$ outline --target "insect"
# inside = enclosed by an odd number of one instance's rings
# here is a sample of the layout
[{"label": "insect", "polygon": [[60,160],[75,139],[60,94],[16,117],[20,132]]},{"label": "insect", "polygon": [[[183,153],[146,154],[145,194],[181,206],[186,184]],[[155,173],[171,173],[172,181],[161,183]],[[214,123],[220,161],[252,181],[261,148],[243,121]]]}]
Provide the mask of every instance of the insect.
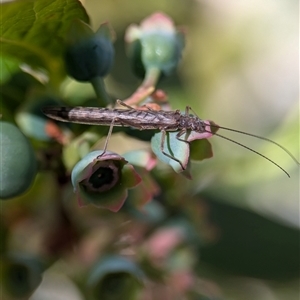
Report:
[{"label": "insect", "polygon": [[134,108],[117,99],[117,103],[127,108],[125,109],[116,109],[89,107],[43,107],[42,112],[48,117],[60,121],[91,125],[97,125],[110,126],[102,155],[105,153],[114,126],[126,126],[144,130],[159,129],[162,133],[160,147],[161,153],[178,162],[183,170],[185,169],[180,160],[164,151],[164,145],[167,132],[172,131],[178,131],[176,138],[181,141],[188,143],[189,142],[179,137],[188,131],[194,131],[200,133],[209,133],[220,137],[243,147],[267,160],[279,168],[289,177],[289,173],[274,161],[260,153],[236,141],[215,132],[219,129],[235,132],[264,140],[274,144],[279,147],[284,151],[299,165],[298,161],[287,149],[273,140],[250,133],[230,128],[220,126],[211,121],[207,121],[200,119],[190,106],[186,107],[185,113],[182,113],[178,110],[172,111],[154,110],[147,106],[140,108]]}]

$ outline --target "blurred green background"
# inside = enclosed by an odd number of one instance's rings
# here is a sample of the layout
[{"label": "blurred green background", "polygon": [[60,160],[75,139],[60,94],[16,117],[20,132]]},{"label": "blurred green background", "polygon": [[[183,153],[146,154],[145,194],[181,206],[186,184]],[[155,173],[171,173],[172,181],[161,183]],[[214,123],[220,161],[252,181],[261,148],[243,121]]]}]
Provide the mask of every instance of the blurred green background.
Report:
[{"label": "blurred green background", "polygon": [[[155,11],[161,11],[172,17],[176,25],[186,28],[186,46],[180,66],[176,75],[161,82],[160,87],[167,91],[172,108],[182,110],[189,104],[201,118],[211,120],[220,125],[265,136],[285,146],[299,159],[299,28],[299,1],[268,0],[264,1],[176,0],[131,1],[123,0],[87,0],[82,2],[91,19],[92,28],[97,29],[102,22],[109,21],[116,32],[117,38],[115,43],[116,55],[113,70],[106,80],[108,92],[119,99],[126,98],[135,90],[139,83],[132,73],[125,53],[124,34],[129,24],[137,23]],[[188,182],[184,177],[176,176],[169,184],[163,180],[170,172],[162,168],[156,175],[163,192],[157,200],[164,206],[170,220],[183,206],[186,211],[199,209],[202,213],[190,213],[201,224],[202,245],[197,250],[197,263],[194,270],[197,275],[196,287],[200,290],[199,297],[193,296],[177,299],[290,300],[299,299],[299,265],[300,261],[299,216],[299,167],[283,151],[272,144],[245,136],[220,130],[219,132],[258,151],[276,162],[290,173],[291,179],[269,162],[243,148],[216,137],[211,138],[215,157],[192,166],[193,181]],[[84,299],[82,294],[69,278],[73,271],[80,274],[80,260],[90,262],[102,239],[106,241],[111,239],[108,227],[113,226],[115,231],[115,243],[126,234],[126,228],[119,232],[118,224],[137,221],[125,214],[114,216],[110,213],[96,211],[93,207],[80,210],[75,200],[66,204],[72,220],[85,241],[78,245],[80,256],[68,251],[60,256],[72,266],[72,270],[63,262],[58,262],[45,273],[43,282],[30,299]],[[62,227],[67,232],[69,221],[64,224],[65,216],[56,217],[60,212],[59,203],[66,195],[58,195],[58,189],[48,189],[57,185],[52,173],[40,173],[32,190],[21,198],[1,203],[1,213],[10,233],[8,248],[36,253],[45,232],[49,233],[49,224],[55,224],[53,231],[63,235]],[[67,84],[62,90],[63,95],[88,95],[89,86],[72,82]],[[128,145],[121,149],[120,143],[112,141],[109,146],[111,151],[126,152]],[[188,193],[197,203],[183,200]],[[64,191],[70,199],[72,191],[70,187]],[[152,299],[167,299],[161,294]],[[82,92],[82,85],[87,88]],[[177,198],[172,204],[172,197]]]}]

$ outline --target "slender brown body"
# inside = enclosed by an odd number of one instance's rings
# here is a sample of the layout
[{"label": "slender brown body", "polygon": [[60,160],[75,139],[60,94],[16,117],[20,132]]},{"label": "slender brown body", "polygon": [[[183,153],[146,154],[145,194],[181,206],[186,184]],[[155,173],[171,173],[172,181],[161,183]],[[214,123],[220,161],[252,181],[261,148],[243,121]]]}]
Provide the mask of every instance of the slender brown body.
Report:
[{"label": "slender brown body", "polygon": [[193,115],[189,115],[188,113],[182,114],[179,110],[173,111],[165,111],[161,110],[157,111],[149,109],[144,110],[134,109],[113,109],[89,107],[76,107],[72,108],[66,107],[43,107],[43,112],[46,116],[59,121],[77,123],[91,125],[100,125],[109,126],[113,123],[114,126],[128,126],[143,130],[157,129],[161,130],[170,131],[191,130],[200,132],[204,132],[207,125],[204,121]]},{"label": "slender brown body", "polygon": [[160,147],[163,154],[171,158],[179,163],[184,170],[184,167],[179,160],[164,151],[164,144],[167,131],[178,131],[177,138],[179,140],[187,142],[179,137],[188,130],[200,133],[205,133],[213,134],[232,142],[249,150],[266,159],[278,167],[289,176],[289,174],[280,166],[269,158],[254,150],[242,144],[215,132],[219,129],[222,129],[247,135],[267,141],[276,145],[286,152],[299,166],[300,162],[283,146],[269,139],[253,134],[217,125],[211,121],[204,121],[197,116],[189,113],[191,107],[186,107],[185,113],[181,113],[179,110],[173,111],[165,111],[161,110],[157,111],[147,107],[136,109],[127,105],[121,101],[117,102],[128,109],[116,109],[89,107],[76,107],[72,108],[66,107],[46,107],[42,109],[43,113],[52,119],[64,122],[68,122],[91,125],[99,125],[110,126],[110,128],[105,145],[103,153],[105,153],[108,141],[112,132],[113,126],[127,126],[143,130],[157,129],[162,132],[161,143]]}]

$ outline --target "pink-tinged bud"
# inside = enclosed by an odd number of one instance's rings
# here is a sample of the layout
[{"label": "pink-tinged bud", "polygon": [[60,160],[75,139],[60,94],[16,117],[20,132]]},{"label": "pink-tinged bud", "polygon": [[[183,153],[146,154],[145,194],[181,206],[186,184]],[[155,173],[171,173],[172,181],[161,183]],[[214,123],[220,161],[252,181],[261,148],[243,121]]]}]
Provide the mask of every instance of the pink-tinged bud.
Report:
[{"label": "pink-tinged bud", "polygon": [[171,18],[163,13],[158,12],[153,14],[141,22],[140,26],[133,24],[129,26],[126,32],[125,40],[128,45],[128,54],[135,72],[138,76],[143,77],[145,73],[148,73],[150,69],[156,69],[160,71],[162,75],[167,76],[175,70],[181,58],[182,51],[184,47],[184,37],[183,32],[177,30]]},{"label": "pink-tinged bud", "polygon": [[87,155],[74,166],[71,178],[75,193],[77,194],[78,200],[80,205],[90,204],[116,212],[122,207],[128,195],[127,190],[136,186],[141,182],[141,178],[132,165],[128,164],[126,160],[118,154],[108,151],[102,156],[103,151],[93,151]]}]

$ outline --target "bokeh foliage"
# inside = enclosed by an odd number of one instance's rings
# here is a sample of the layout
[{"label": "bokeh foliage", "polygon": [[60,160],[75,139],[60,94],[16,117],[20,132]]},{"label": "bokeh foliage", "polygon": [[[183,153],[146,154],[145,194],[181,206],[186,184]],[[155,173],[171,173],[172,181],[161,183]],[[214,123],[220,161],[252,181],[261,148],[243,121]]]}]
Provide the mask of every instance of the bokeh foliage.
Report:
[{"label": "bokeh foliage", "polygon": [[[37,286],[42,269],[44,281],[30,298],[34,300],[43,298],[47,293],[68,294],[70,299],[89,299],[94,296],[88,292],[87,278],[96,272],[93,268],[106,254],[121,255],[134,263],[125,274],[106,277],[106,284],[118,287],[121,292],[131,288],[145,275],[147,279],[138,299],[151,295],[153,299],[173,299],[180,294],[183,299],[296,299],[299,294],[299,168],[279,150],[272,145],[235,135],[231,137],[254,148],[282,165],[291,175],[290,179],[276,168],[255,155],[217,138],[213,138],[214,158],[191,164],[193,180],[188,180],[162,163],[147,173],[142,188],[129,190],[129,199],[117,214],[92,207],[79,208],[70,181],[70,171],[78,157],[74,150],[80,148],[83,157],[89,149],[102,149],[104,141],[94,142],[107,134],[107,128],[73,125],[61,129],[75,143],[63,146],[56,141],[41,140],[24,132],[33,146],[38,163],[38,173],[32,188],[25,194],[1,203],[1,263],[11,278],[22,279],[28,296]],[[77,1],[26,1],[1,3],[1,120],[15,123],[23,130],[17,119],[33,103],[45,103],[50,99],[69,105],[98,105],[94,92],[88,83],[79,83],[67,77],[62,59],[63,42],[69,23],[76,17],[90,24],[95,31],[107,19],[116,32],[114,67],[105,82],[110,97],[123,99],[132,94],[140,82],[131,71],[123,38],[128,24],[136,23],[156,11],[162,11],[171,16],[177,25],[184,25],[187,30],[187,44],[180,67],[175,74],[159,83],[159,87],[167,92],[172,109],[183,109],[189,104],[201,117],[214,120],[218,124],[256,133],[274,139],[299,156],[299,122],[297,70],[298,49],[294,42],[297,38],[297,3],[278,1],[246,1],[242,3],[203,0],[199,1],[105,1],[90,0],[83,2],[83,6]],[[116,129],[109,144],[109,149],[121,154],[133,149],[147,148],[152,134],[141,131],[142,139],[134,139],[135,133],[129,135]],[[138,208],[133,200],[146,195],[153,200],[146,205]],[[44,128],[36,126],[38,133],[45,132]]]}]

